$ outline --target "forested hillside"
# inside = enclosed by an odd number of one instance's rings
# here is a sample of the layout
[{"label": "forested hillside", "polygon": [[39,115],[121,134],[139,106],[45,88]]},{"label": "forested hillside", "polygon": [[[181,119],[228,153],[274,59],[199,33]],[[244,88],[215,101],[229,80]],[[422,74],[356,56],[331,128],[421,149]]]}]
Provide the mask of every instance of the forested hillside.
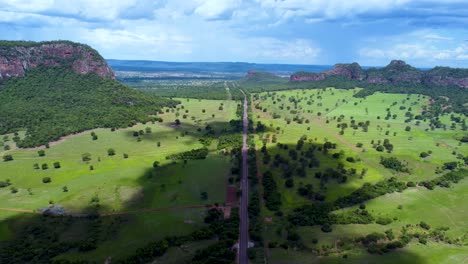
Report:
[{"label": "forested hillside", "polygon": [[0,90],[0,134],[15,132],[21,130],[26,130],[26,136],[21,139],[16,138],[18,147],[29,147],[41,145],[57,139],[65,135],[97,127],[104,127],[113,128],[130,126],[138,122],[144,122],[150,119],[149,114],[156,114],[161,107],[177,105],[176,101],[143,94],[111,79],[105,79],[93,73],[84,75],[76,73],[69,68],[59,67],[47,67],[41,66],[28,71],[25,76],[8,80]]}]

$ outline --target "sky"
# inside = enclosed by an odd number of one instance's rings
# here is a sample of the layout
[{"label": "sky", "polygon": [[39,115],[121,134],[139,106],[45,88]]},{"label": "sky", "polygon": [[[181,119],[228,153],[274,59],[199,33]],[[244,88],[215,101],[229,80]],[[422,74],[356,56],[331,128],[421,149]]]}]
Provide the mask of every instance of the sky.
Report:
[{"label": "sky", "polygon": [[166,0],[17,0],[0,0],[0,39],[11,40],[69,40],[87,44],[96,49],[107,59],[151,60],[166,61],[223,61],[265,63],[310,64],[326,65],[355,62],[368,66],[384,66],[394,59],[401,59],[412,65],[419,67],[448,66],[468,68],[468,0]]}]

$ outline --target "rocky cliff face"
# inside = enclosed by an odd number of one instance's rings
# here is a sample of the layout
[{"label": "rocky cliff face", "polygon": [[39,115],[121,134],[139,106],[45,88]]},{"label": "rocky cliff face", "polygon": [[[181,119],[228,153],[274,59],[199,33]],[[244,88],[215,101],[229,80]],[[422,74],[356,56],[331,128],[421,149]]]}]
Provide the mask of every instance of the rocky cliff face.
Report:
[{"label": "rocky cliff face", "polygon": [[378,84],[390,83],[396,85],[403,83],[418,84],[423,84],[427,86],[448,86],[452,85],[464,88],[468,88],[468,69],[456,69],[445,67],[437,67],[428,71],[422,71],[407,64],[403,61],[399,60],[392,60],[389,65],[380,69],[372,68],[364,71],[357,63],[347,64],[337,64],[330,70],[319,73],[299,72],[293,74],[290,78],[290,82],[319,81],[331,76],[342,76],[349,79],[363,81],[367,83]]},{"label": "rocky cliff face", "polygon": [[346,77],[350,79],[361,80],[366,77],[365,71],[362,69],[358,63],[353,63],[351,64],[337,64],[330,70],[319,73],[298,72],[290,76],[290,80],[295,82],[300,81],[319,81],[324,79],[329,76],[333,76],[338,75]]},{"label": "rocky cliff face", "polygon": [[113,70],[108,65],[106,61],[93,49],[88,46],[67,41],[41,42],[24,42],[20,41],[16,42],[0,41],[0,82],[12,77],[24,76],[25,72],[29,69],[42,65],[47,66],[65,66],[69,67],[79,74],[95,73],[104,78],[114,79],[115,77]]}]

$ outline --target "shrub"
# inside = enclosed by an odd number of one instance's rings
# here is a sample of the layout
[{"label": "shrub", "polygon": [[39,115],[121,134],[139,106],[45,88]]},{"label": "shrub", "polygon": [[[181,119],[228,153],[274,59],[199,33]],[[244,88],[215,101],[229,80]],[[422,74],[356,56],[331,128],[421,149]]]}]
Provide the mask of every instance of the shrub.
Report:
[{"label": "shrub", "polygon": [[420,225],[421,228],[428,230],[431,228],[430,225],[423,221],[421,221],[419,225]]},{"label": "shrub", "polygon": [[48,165],[49,164],[45,163],[41,165],[42,170],[47,170],[48,169]]},{"label": "shrub", "polygon": [[51,178],[49,177],[43,177],[42,182],[45,183],[50,183],[51,182]]},{"label": "shrub", "polygon": [[5,180],[7,181],[0,181],[0,188],[3,188],[11,185],[11,183],[9,179]]},{"label": "shrub", "polygon": [[376,221],[377,224],[383,225],[387,225],[391,223],[392,223],[392,219],[387,217],[379,217]]},{"label": "shrub", "polygon": [[92,157],[91,159],[91,154],[89,153],[84,153],[80,156],[82,156],[82,161],[86,162],[91,161]]},{"label": "shrub", "polygon": [[44,150],[40,150],[36,153],[38,153],[38,156],[43,157],[41,156],[45,156],[45,151]]},{"label": "shrub", "polygon": [[113,148],[109,148],[107,151],[108,155],[111,156],[115,155],[115,150]]},{"label": "shrub", "polygon": [[419,156],[422,158],[425,158],[429,156],[429,154],[425,152],[421,152]]},{"label": "shrub", "polygon": [[322,225],[321,229],[322,231],[327,233],[332,231],[332,228],[330,224],[326,223]]},{"label": "shrub", "polygon": [[6,162],[9,161],[13,161],[13,156],[9,154],[7,154],[3,156],[3,160]]},{"label": "shrub", "polygon": [[61,166],[60,162],[54,162],[53,164],[54,168],[57,168],[55,169],[61,168]]},{"label": "shrub", "polygon": [[293,179],[287,179],[285,182],[285,187],[290,188],[294,187],[294,183]]}]

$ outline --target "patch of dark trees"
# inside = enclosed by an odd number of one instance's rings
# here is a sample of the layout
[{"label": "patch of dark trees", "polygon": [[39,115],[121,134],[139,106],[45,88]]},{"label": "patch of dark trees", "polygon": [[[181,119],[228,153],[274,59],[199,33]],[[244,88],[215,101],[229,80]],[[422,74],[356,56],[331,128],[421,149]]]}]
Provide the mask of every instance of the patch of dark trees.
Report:
[{"label": "patch of dark trees", "polygon": [[166,157],[166,159],[177,160],[190,160],[205,159],[209,153],[209,152],[208,148],[204,147],[205,148],[194,149],[187,151],[171,155]]},{"label": "patch of dark trees", "polygon": [[[343,224],[347,222],[339,218],[335,215],[331,215],[330,212],[342,208],[350,207],[367,201],[389,193],[398,192],[402,192],[410,186],[415,186],[415,183],[399,181],[394,177],[391,178],[374,184],[366,183],[360,188],[353,192],[349,195],[339,198],[334,203],[316,203],[302,206],[296,209],[288,216],[288,220],[292,225],[299,226],[321,225],[339,223]],[[456,183],[468,176],[468,170],[464,169],[459,169],[461,170],[451,172],[432,180],[429,182],[422,182],[419,184],[431,190],[432,190],[434,186],[449,187],[451,183]],[[354,219],[359,219],[350,221],[347,223],[355,223],[361,221],[364,217],[364,222],[371,219],[364,215],[354,215]]]}]

